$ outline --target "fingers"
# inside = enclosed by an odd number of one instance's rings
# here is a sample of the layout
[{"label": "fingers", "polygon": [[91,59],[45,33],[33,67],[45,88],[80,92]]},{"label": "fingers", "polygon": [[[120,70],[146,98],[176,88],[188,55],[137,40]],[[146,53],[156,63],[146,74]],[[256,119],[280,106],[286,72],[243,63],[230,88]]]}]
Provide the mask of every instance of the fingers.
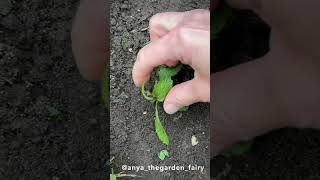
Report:
[{"label": "fingers", "polygon": [[175,42],[174,38],[171,38],[171,36],[166,36],[158,41],[150,43],[139,51],[136,62],[135,63],[132,71],[132,75],[134,82],[137,87],[141,86],[143,82],[147,81],[149,79],[150,75],[154,68],[163,64],[170,65],[168,66],[173,65],[177,63],[181,56],[179,55],[181,54],[177,43]]},{"label": "fingers", "polygon": [[136,86],[140,87],[142,83],[148,80],[153,69],[158,66],[164,64],[170,66],[174,65],[179,61],[184,64],[190,65],[194,70],[199,72],[202,75],[206,74],[209,76],[210,71],[210,67],[209,60],[207,63],[206,59],[210,59],[210,32],[206,30],[196,29],[190,28],[186,26],[178,27],[170,32],[166,35],[157,41],[152,42],[140,50],[138,54],[137,59],[134,65],[132,73],[133,80]]},{"label": "fingers", "polygon": [[185,12],[169,12],[165,13],[159,13],[155,15],[150,19],[149,28],[150,37],[151,41],[154,41],[160,39],[161,37],[165,35],[171,30],[179,24],[184,21],[185,16]]},{"label": "fingers", "polygon": [[149,28],[150,37],[151,41],[154,41],[159,39],[165,35],[174,28],[183,24],[191,24],[199,26],[203,26],[211,24],[210,23],[210,14],[208,10],[198,9],[194,10],[185,12],[173,12],[159,13],[155,15],[150,19]]},{"label": "fingers", "polygon": [[202,81],[199,79],[195,78],[193,79],[185,82],[174,86],[170,91],[167,96],[164,103],[164,110],[169,114],[173,114],[177,112],[177,111],[185,106],[188,106],[194,103],[199,102],[209,102],[210,98],[210,84],[211,83]]}]

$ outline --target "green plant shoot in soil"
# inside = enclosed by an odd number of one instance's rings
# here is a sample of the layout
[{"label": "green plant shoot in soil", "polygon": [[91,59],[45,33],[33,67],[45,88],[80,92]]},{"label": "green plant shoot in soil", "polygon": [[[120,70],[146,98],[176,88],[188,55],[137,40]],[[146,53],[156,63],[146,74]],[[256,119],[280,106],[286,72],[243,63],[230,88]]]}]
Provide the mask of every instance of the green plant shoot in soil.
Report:
[{"label": "green plant shoot in soil", "polygon": [[[144,98],[155,104],[155,127],[156,133],[158,137],[162,143],[168,146],[170,143],[169,137],[166,132],[160,120],[159,114],[158,111],[158,105],[159,103],[163,103],[167,95],[173,86],[173,82],[172,77],[174,77],[181,70],[183,65],[181,64],[180,64],[175,67],[171,68],[169,67],[161,66],[158,68],[157,75],[158,79],[155,83],[153,87],[152,92],[145,90],[145,82],[141,87],[141,91]],[[169,155],[167,151],[165,150],[164,150],[160,152],[159,158],[162,160]],[[183,109],[186,110],[186,108]]]}]

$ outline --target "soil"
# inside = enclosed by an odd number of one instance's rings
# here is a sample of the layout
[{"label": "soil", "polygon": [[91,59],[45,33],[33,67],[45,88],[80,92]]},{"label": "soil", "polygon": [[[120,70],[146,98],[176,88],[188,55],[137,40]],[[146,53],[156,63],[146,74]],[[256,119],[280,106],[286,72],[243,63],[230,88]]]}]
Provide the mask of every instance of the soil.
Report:
[{"label": "soil", "polygon": [[[291,129],[287,128],[274,131],[262,136],[255,138],[252,148],[248,153],[240,157],[229,159],[219,156],[211,160],[211,176],[217,180],[234,180],[263,179],[268,180],[273,179],[296,180],[313,180],[320,179],[320,131],[308,129]],[[214,40],[213,46],[214,52],[217,57],[215,71],[219,71],[229,67],[249,61],[262,56],[268,51],[268,41],[270,33],[270,28],[253,13],[246,11],[238,11],[235,17],[222,32],[217,40]]]},{"label": "soil", "polygon": [[50,0],[42,1],[38,0],[30,1],[1,0],[0,5],[0,110],[0,179],[6,180],[23,179],[59,180],[66,179],[107,179],[106,163],[109,159],[108,154],[108,119],[101,101],[100,88],[100,83],[94,83],[83,80],[79,74],[74,61],[70,45],[70,31],[78,0]]},{"label": "soil", "polygon": [[[147,29],[149,19],[156,13],[168,11],[184,11],[199,8],[209,9],[210,5],[210,1],[206,0],[177,0],[147,1],[143,0],[127,1],[113,1],[111,9],[111,61],[110,63],[111,71],[111,152],[110,156],[114,158],[112,166],[116,172],[122,171],[127,174],[133,174],[145,177],[147,179],[209,179],[209,133],[208,129],[209,113],[209,104],[197,104],[190,106],[188,111],[184,112],[180,112],[174,115],[168,115],[160,107],[160,117],[171,140],[169,148],[169,157],[162,161],[158,158],[158,153],[162,150],[166,148],[160,141],[155,133],[154,122],[154,116],[155,110],[153,104],[143,98],[139,89],[134,86],[131,75],[132,67],[139,49],[148,43],[149,37]],[[134,166],[144,166],[147,168],[148,165],[159,166],[164,165],[171,166],[175,165],[184,166],[193,165],[204,166],[204,171],[167,171],[163,172],[155,171],[139,171],[139,172],[122,169],[122,165]],[[194,134],[200,143],[194,147],[191,143],[191,138]]]}]

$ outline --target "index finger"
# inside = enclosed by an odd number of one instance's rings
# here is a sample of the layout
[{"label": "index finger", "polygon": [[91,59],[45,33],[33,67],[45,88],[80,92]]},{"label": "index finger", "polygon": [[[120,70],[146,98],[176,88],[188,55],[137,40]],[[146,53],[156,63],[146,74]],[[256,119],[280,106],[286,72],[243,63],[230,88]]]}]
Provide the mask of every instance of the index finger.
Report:
[{"label": "index finger", "polygon": [[169,34],[165,36],[157,41],[154,41],[142,48],[139,52],[137,56],[137,59],[135,63],[132,71],[132,75],[134,82],[137,87],[140,87],[145,81],[149,80],[151,72],[152,72],[154,68],[163,64],[170,66],[177,64],[178,60],[181,59],[179,47],[177,47],[177,43],[173,43],[174,39],[169,37],[170,32]]},{"label": "index finger", "polygon": [[172,66],[176,64],[180,61],[181,63],[190,65],[194,70],[200,73],[209,74],[210,70],[210,64],[204,59],[208,59],[208,55],[210,54],[210,32],[206,30],[200,29],[196,29],[185,26],[181,27],[178,27],[170,32],[166,35],[157,41],[152,42],[140,50],[136,61],[134,65],[132,75],[135,85],[139,87],[143,83],[148,80],[153,69],[158,66],[165,64],[168,66]]}]

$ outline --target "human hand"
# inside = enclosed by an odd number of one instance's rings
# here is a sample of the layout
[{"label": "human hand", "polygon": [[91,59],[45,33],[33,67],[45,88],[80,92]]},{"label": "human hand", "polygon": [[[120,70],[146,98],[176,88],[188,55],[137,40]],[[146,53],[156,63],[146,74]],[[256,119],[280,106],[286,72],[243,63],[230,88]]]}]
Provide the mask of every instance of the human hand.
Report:
[{"label": "human hand", "polygon": [[101,0],[82,0],[75,16],[71,34],[72,44],[72,48],[75,59],[79,70],[81,74],[85,79],[90,80],[100,80],[105,69],[107,64],[108,58],[109,49],[107,41],[109,37],[107,22],[108,18],[104,15],[109,13],[104,13],[105,1]]},{"label": "human hand", "polygon": [[164,108],[167,113],[172,114],[179,110],[181,108],[197,102],[210,102],[210,14],[208,10],[191,10],[193,11],[181,12],[177,12],[159,13],[152,17],[149,24],[149,28],[151,43],[147,45],[139,51],[136,61],[133,68],[132,75],[135,85],[139,87],[150,78],[150,75],[154,68],[161,65],[174,66],[180,62],[191,66],[194,70],[194,79],[176,85],[171,89],[166,98],[164,104]]},{"label": "human hand", "polygon": [[320,114],[318,110],[320,98],[319,93],[314,93],[320,91],[320,86],[318,82],[320,81],[320,65],[318,60],[320,56],[319,46],[317,45],[320,40],[319,29],[320,31],[320,23],[317,11],[320,7],[320,1],[314,0],[306,1],[290,0],[277,1],[275,0],[226,0],[230,5],[236,8],[253,10],[271,26],[270,44],[269,51],[265,56],[250,62],[239,65],[213,75],[214,87],[211,88],[214,99],[211,114],[213,120],[211,123],[212,130],[211,137],[211,152],[213,156],[230,147],[237,142],[249,140],[256,136],[266,133],[274,129],[286,127],[315,128],[320,128]]}]

